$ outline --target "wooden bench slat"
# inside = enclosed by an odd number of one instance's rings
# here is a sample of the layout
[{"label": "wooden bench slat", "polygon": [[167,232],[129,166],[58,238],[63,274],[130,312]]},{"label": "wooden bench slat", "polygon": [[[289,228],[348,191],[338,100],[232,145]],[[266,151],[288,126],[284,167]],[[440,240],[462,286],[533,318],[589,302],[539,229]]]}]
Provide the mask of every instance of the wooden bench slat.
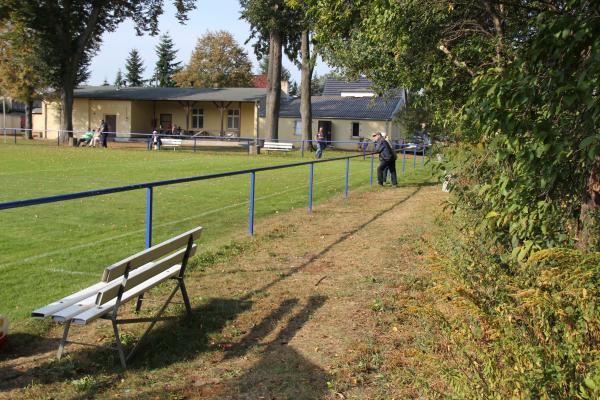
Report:
[{"label": "wooden bench slat", "polygon": [[91,308],[96,306],[95,301],[96,296],[93,295],[76,303],[57,312],[52,314],[52,319],[57,322],[64,322],[81,313]]},{"label": "wooden bench slat", "polygon": [[190,235],[192,236],[194,241],[201,235],[202,227],[197,227],[173,238],[147,249],[137,253],[106,268],[103,275],[102,280],[104,282],[109,282],[123,275],[128,263],[130,264],[130,271],[148,263],[149,262],[166,255],[184,246],[188,242]]},{"label": "wooden bench slat", "polygon": [[100,289],[106,286],[106,282],[100,282],[91,286],[57,301],[33,311],[31,315],[35,318],[41,318],[49,316],[82,300],[93,295],[95,296]]},{"label": "wooden bench slat", "polygon": [[[149,263],[133,271],[128,278],[124,290],[126,291],[140,284],[144,281],[158,274],[175,265],[182,263],[186,249],[183,249],[155,263]],[[98,291],[95,301],[95,305],[103,305],[117,296],[121,285],[121,280],[114,280],[105,286],[105,287]],[[193,245],[190,253],[190,257],[196,254],[197,245]]]},{"label": "wooden bench slat", "polygon": [[[181,265],[176,265],[151,278],[139,285],[123,293],[120,303],[124,303],[136,297],[154,287],[169,278],[177,275],[180,271]],[[79,314],[72,317],[72,323],[79,325],[85,325],[112,311],[116,303],[116,298],[114,298],[107,303],[101,306],[95,305],[89,309]]]}]

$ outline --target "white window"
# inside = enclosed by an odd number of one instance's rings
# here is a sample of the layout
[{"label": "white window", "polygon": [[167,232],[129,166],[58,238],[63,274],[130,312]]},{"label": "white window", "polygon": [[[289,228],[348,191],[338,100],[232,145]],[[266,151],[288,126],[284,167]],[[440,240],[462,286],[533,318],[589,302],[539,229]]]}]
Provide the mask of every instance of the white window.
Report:
[{"label": "white window", "polygon": [[352,122],[352,129],[351,134],[352,138],[358,138],[360,135],[360,123],[358,122]]},{"label": "white window", "polygon": [[294,135],[297,136],[301,136],[302,134],[302,121],[300,120],[295,120],[294,123]]},{"label": "white window", "polygon": [[203,109],[192,109],[192,128],[200,129],[203,128]]},{"label": "white window", "polygon": [[234,109],[232,110],[228,110],[227,125],[227,129],[240,129],[240,110],[238,109]]}]

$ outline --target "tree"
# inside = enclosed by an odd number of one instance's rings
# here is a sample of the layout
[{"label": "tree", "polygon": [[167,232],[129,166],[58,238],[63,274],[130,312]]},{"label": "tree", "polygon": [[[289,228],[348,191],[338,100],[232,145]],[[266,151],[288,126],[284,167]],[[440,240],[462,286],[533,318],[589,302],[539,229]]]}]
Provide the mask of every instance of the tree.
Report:
[{"label": "tree", "polygon": [[7,23],[1,28],[0,35],[0,87],[3,93],[17,100],[24,102],[26,114],[25,125],[27,138],[32,139],[32,119],[33,101],[39,97],[40,90],[44,88],[45,83],[40,72],[42,61],[39,57],[39,44],[30,30],[20,23]]},{"label": "tree", "polygon": [[352,76],[363,74],[373,80],[378,94],[399,86],[422,95],[412,97],[413,105],[426,111],[434,125],[456,134],[465,144],[466,161],[447,166],[457,178],[454,189],[460,200],[458,204],[474,213],[478,229],[515,258],[524,259],[531,251],[547,247],[577,243],[589,250],[600,249],[600,209],[600,183],[598,178],[600,145],[600,109],[599,88],[600,25],[594,22],[600,17],[600,4],[583,0],[513,2],[506,0],[473,2],[464,0],[432,2],[398,1],[383,3],[373,0],[358,1],[350,5],[345,0],[309,0],[312,15],[316,17],[317,37],[325,61]]},{"label": "tree", "polygon": [[223,30],[214,32],[208,31],[198,39],[196,46],[187,65],[173,77],[179,87],[249,87],[252,79],[252,66],[246,53],[229,32]]},{"label": "tree", "polygon": [[323,93],[325,82],[329,79],[343,79],[344,77],[343,75],[334,71],[332,71],[320,76],[315,75],[311,82],[311,94],[314,96],[321,96]]},{"label": "tree", "polygon": [[174,44],[168,32],[160,37],[159,43],[156,47],[156,54],[158,59],[156,63],[153,78],[156,86],[161,87],[173,87],[177,85],[173,78],[174,75],[181,70],[181,62],[176,62],[177,55],[177,51],[174,47]]},{"label": "tree", "polygon": [[137,50],[138,49],[133,48],[130,52],[128,57],[126,61],[126,71],[125,78],[126,76],[127,85],[131,87],[138,87],[143,86],[145,81],[142,76],[145,68]]},{"label": "tree", "polygon": [[[163,0],[141,0],[137,1],[113,0],[92,1],[74,0],[38,1],[0,0],[0,20],[20,23],[32,31],[40,42],[40,57],[44,60],[45,68],[41,69],[45,74],[49,85],[60,91],[63,116],[61,127],[66,136],[72,137],[73,125],[72,121],[73,103],[73,92],[76,85],[85,80],[88,65],[100,46],[103,33],[112,32],[127,18],[131,18],[136,24],[136,31],[140,35],[146,32],[158,34],[158,18],[163,12]],[[187,12],[194,8],[195,0],[172,0],[177,9],[177,17],[180,22],[185,22]]]},{"label": "tree", "polygon": [[284,0],[240,0],[241,10],[241,18],[249,22],[251,26],[251,32],[249,40],[256,39],[254,46],[256,55],[259,59],[268,54],[268,58],[273,62],[268,62],[266,110],[266,120],[267,138],[278,139],[278,126],[281,88],[282,52],[283,50],[292,60],[297,53],[300,45],[301,21],[301,10],[288,6]]},{"label": "tree", "polygon": [[[259,74],[266,75],[268,75],[269,67],[269,57],[267,56],[263,56],[259,61],[259,66],[258,68]],[[282,65],[281,70],[281,80],[284,80],[290,82],[292,81],[290,72],[286,67]]]},{"label": "tree", "polygon": [[297,83],[296,81],[292,81],[290,85],[289,91],[289,95],[294,97],[298,97],[300,94],[299,88]]},{"label": "tree", "polygon": [[109,82],[108,82],[107,78],[105,78],[102,84],[102,86],[110,86]]},{"label": "tree", "polygon": [[114,83],[114,86],[119,87],[123,86],[124,85],[124,81],[121,69],[117,69],[119,70],[117,71]]}]

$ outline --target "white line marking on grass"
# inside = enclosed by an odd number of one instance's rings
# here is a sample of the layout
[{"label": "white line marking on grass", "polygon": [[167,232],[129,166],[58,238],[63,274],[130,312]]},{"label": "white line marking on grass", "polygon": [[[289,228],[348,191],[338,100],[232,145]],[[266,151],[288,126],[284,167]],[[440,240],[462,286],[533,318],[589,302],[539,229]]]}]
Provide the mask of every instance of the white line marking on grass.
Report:
[{"label": "white line marking on grass", "polygon": [[[40,254],[35,256],[28,257],[21,260],[0,265],[0,270],[16,265],[22,265],[29,262],[34,261],[50,256],[63,253],[69,251],[78,250],[96,246],[103,243],[127,237],[135,234],[144,233],[146,228],[144,228],[119,235],[97,240],[92,243],[87,243]],[[193,216],[173,221],[152,225],[155,227],[162,227],[176,224],[204,216],[209,215],[233,208],[245,205],[249,203],[249,201],[244,201],[215,209],[209,210]],[[293,188],[286,190],[255,198],[255,201],[259,200],[263,200],[303,189],[304,188]],[[318,181],[316,179],[313,183],[326,183],[338,179],[338,177],[335,177]]]},{"label": "white line marking on grass", "polygon": [[59,268],[48,268],[44,271],[51,272],[65,274],[72,275],[76,275],[93,276],[97,277],[99,275],[96,273],[92,273],[88,272],[78,271],[67,270]]}]

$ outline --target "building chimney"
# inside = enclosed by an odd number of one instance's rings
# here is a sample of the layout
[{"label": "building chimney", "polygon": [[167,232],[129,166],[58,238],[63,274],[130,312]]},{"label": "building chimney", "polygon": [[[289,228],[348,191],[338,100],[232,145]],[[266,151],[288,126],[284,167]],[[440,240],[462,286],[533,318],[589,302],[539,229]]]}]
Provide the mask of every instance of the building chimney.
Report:
[{"label": "building chimney", "polygon": [[281,89],[288,97],[289,95],[289,82],[286,80],[282,80],[281,83]]}]

